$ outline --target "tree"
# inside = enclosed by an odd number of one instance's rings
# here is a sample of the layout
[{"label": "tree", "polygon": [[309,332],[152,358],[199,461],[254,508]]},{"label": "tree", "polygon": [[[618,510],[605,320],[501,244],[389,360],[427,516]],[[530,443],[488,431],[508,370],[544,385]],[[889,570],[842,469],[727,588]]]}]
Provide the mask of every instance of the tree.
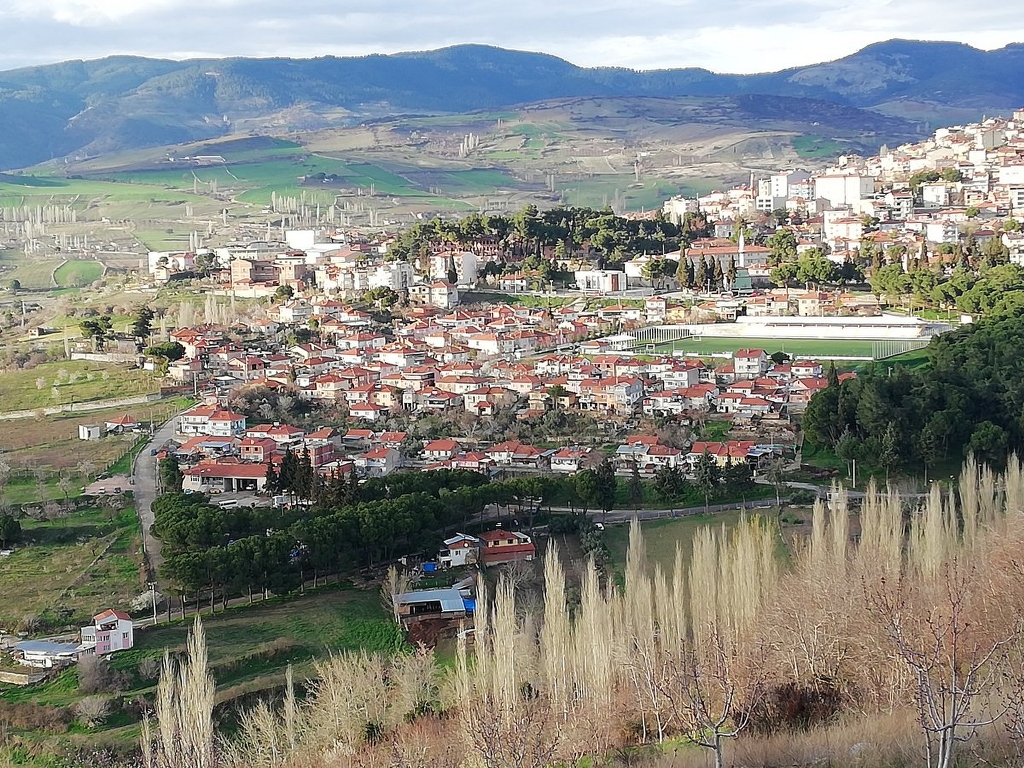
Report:
[{"label": "tree", "polygon": [[161,487],[165,493],[178,493],[182,490],[183,476],[178,461],[172,454],[160,460],[158,466],[158,473]]},{"label": "tree", "polygon": [[974,453],[978,460],[998,467],[1004,463],[1009,442],[1009,436],[1004,428],[987,420],[978,424],[972,432],[967,447],[968,451]]},{"label": "tree", "polygon": [[285,303],[294,296],[294,288],[290,285],[284,284],[286,285],[279,285],[274,294],[273,299],[275,303]]},{"label": "tree", "polygon": [[110,315],[103,315],[97,318],[92,318],[82,321],[79,325],[83,337],[91,340],[93,351],[102,351],[107,340],[112,337],[112,320]]},{"label": "tree", "polygon": [[666,503],[672,503],[678,500],[685,491],[686,480],[682,472],[677,466],[661,466],[656,472],[654,479],[654,488],[659,497]]},{"label": "tree", "polygon": [[631,464],[631,471],[629,485],[629,495],[631,503],[635,506],[639,505],[643,499],[643,486],[639,471],[639,463],[635,459]]},{"label": "tree", "polygon": [[733,493],[742,493],[750,489],[753,485],[753,472],[749,463],[745,461],[733,462],[730,457],[722,474],[723,481],[727,488]]},{"label": "tree", "polygon": [[737,274],[737,267],[735,257],[730,254],[728,267],[725,274],[725,277],[728,283],[728,290],[734,290],[736,284]]},{"label": "tree", "polygon": [[0,547],[7,549],[21,541],[22,535],[22,529],[19,521],[12,516],[7,514],[0,514]]},{"label": "tree", "polygon": [[596,472],[590,469],[586,469],[576,473],[572,478],[572,488],[581,505],[581,514],[586,515],[588,509],[592,506],[596,506],[598,494],[597,487]]},{"label": "tree", "polygon": [[716,290],[722,290],[724,283],[724,275],[720,259],[716,257],[713,259],[712,270],[712,278],[714,286]]},{"label": "tree", "polygon": [[110,713],[110,701],[106,697],[93,695],[82,698],[74,705],[74,710],[81,723],[88,728],[93,728],[103,723]]},{"label": "tree", "polygon": [[135,318],[131,326],[130,331],[131,335],[135,337],[138,350],[141,352],[152,331],[152,322],[155,316],[154,310],[147,305],[139,305],[135,311]]},{"label": "tree", "polygon": [[268,461],[265,476],[265,489],[268,495],[275,495],[279,489],[278,486],[278,475],[272,461]]},{"label": "tree", "polygon": [[707,513],[710,497],[716,491],[721,478],[721,470],[717,462],[706,450],[697,460],[694,470],[694,482],[705,498],[705,510]]},{"label": "tree", "polygon": [[161,357],[171,362],[181,359],[185,354],[185,347],[178,342],[174,341],[171,341],[151,346],[145,349],[145,354],[154,357]]},{"label": "tree", "polygon": [[774,365],[779,366],[786,364],[790,359],[790,355],[781,351],[776,351],[770,355],[770,358],[774,364]]},{"label": "tree", "polygon": [[697,263],[694,280],[694,286],[698,292],[706,292],[709,278],[705,260],[701,258],[698,258]]},{"label": "tree", "polygon": [[781,493],[786,486],[786,468],[784,459],[780,457],[771,461],[766,472],[766,478],[773,487],[776,495],[777,514],[781,519],[782,509]]},{"label": "tree", "polygon": [[595,495],[594,499],[597,506],[605,512],[609,511],[614,507],[617,485],[614,466],[609,459],[605,459],[598,466],[595,473]]},{"label": "tree", "polygon": [[795,260],[797,253],[797,239],[795,233],[789,229],[781,229],[767,239],[766,245],[771,251],[769,262],[769,266],[777,266],[781,263]]},{"label": "tree", "polygon": [[896,471],[903,464],[902,445],[902,436],[895,421],[890,421],[887,426],[881,438],[878,460],[880,466],[885,469],[887,482],[891,473]]},{"label": "tree", "polygon": [[455,266],[454,257],[455,256],[449,255],[447,263],[446,278],[448,282],[454,285],[458,282],[458,274]]}]

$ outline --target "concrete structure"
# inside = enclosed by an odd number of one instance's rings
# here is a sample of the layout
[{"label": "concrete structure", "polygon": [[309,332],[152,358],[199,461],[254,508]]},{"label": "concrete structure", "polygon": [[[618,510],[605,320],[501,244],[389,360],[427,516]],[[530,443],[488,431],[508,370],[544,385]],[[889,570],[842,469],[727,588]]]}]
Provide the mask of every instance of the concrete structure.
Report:
[{"label": "concrete structure", "polygon": [[602,293],[608,293],[626,290],[627,286],[626,272],[615,270],[583,270],[575,272],[575,280],[580,291],[594,291]]},{"label": "concrete structure", "polygon": [[103,431],[101,425],[79,425],[78,430],[78,436],[80,440],[97,440],[101,439],[103,435]]}]

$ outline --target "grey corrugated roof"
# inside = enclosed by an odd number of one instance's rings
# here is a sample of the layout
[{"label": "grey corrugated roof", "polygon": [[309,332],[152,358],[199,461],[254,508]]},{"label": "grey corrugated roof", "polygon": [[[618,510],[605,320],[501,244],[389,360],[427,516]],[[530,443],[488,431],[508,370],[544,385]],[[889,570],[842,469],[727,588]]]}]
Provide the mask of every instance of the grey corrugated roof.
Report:
[{"label": "grey corrugated roof", "polygon": [[79,647],[75,644],[58,643],[46,641],[23,641],[16,644],[15,649],[23,652],[42,653],[47,653],[55,655],[64,654],[72,654],[76,652]]},{"label": "grey corrugated roof", "polygon": [[464,610],[463,597],[457,589],[451,588],[447,589],[419,590],[405,593],[398,598],[403,605],[431,602],[439,602],[443,612],[458,612]]}]

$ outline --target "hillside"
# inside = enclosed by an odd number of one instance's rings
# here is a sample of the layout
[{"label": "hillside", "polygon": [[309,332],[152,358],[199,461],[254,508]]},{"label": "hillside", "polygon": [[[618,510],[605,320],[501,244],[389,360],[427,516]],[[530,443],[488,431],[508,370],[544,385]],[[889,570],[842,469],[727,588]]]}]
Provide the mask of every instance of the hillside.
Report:
[{"label": "hillside", "polygon": [[[0,168],[23,167],[52,158],[202,140],[245,131],[277,133],[353,125],[369,119],[408,114],[450,114],[562,98],[584,97],[783,96],[881,112],[933,123],[988,112],[1004,112],[1024,102],[1024,45],[987,52],[959,44],[892,41],[874,45],[838,61],[774,73],[744,76],[719,74],[696,68],[642,72],[613,68],[581,68],[554,56],[470,45],[425,52],[347,58],[186,60],[181,62],[121,56],[0,72],[0,104],[6,129],[0,139]],[[799,115],[788,114],[786,103],[775,105],[775,117],[805,123],[805,105],[797,105]],[[891,124],[899,135],[907,126]]]}]

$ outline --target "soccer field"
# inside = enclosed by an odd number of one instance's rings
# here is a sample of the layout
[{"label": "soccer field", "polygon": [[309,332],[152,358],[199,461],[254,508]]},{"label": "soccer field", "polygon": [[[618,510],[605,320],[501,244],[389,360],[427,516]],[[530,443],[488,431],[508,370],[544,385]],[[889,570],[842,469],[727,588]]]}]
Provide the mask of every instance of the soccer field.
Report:
[{"label": "soccer field", "polygon": [[[825,357],[872,358],[874,341],[867,340],[829,339],[793,339],[733,337],[696,337],[653,345],[654,351],[663,353],[676,351],[701,355],[730,354],[745,348],[764,349],[769,355],[777,351],[804,358],[819,356]],[[638,345],[633,351],[640,352],[648,351],[648,346]]]}]

